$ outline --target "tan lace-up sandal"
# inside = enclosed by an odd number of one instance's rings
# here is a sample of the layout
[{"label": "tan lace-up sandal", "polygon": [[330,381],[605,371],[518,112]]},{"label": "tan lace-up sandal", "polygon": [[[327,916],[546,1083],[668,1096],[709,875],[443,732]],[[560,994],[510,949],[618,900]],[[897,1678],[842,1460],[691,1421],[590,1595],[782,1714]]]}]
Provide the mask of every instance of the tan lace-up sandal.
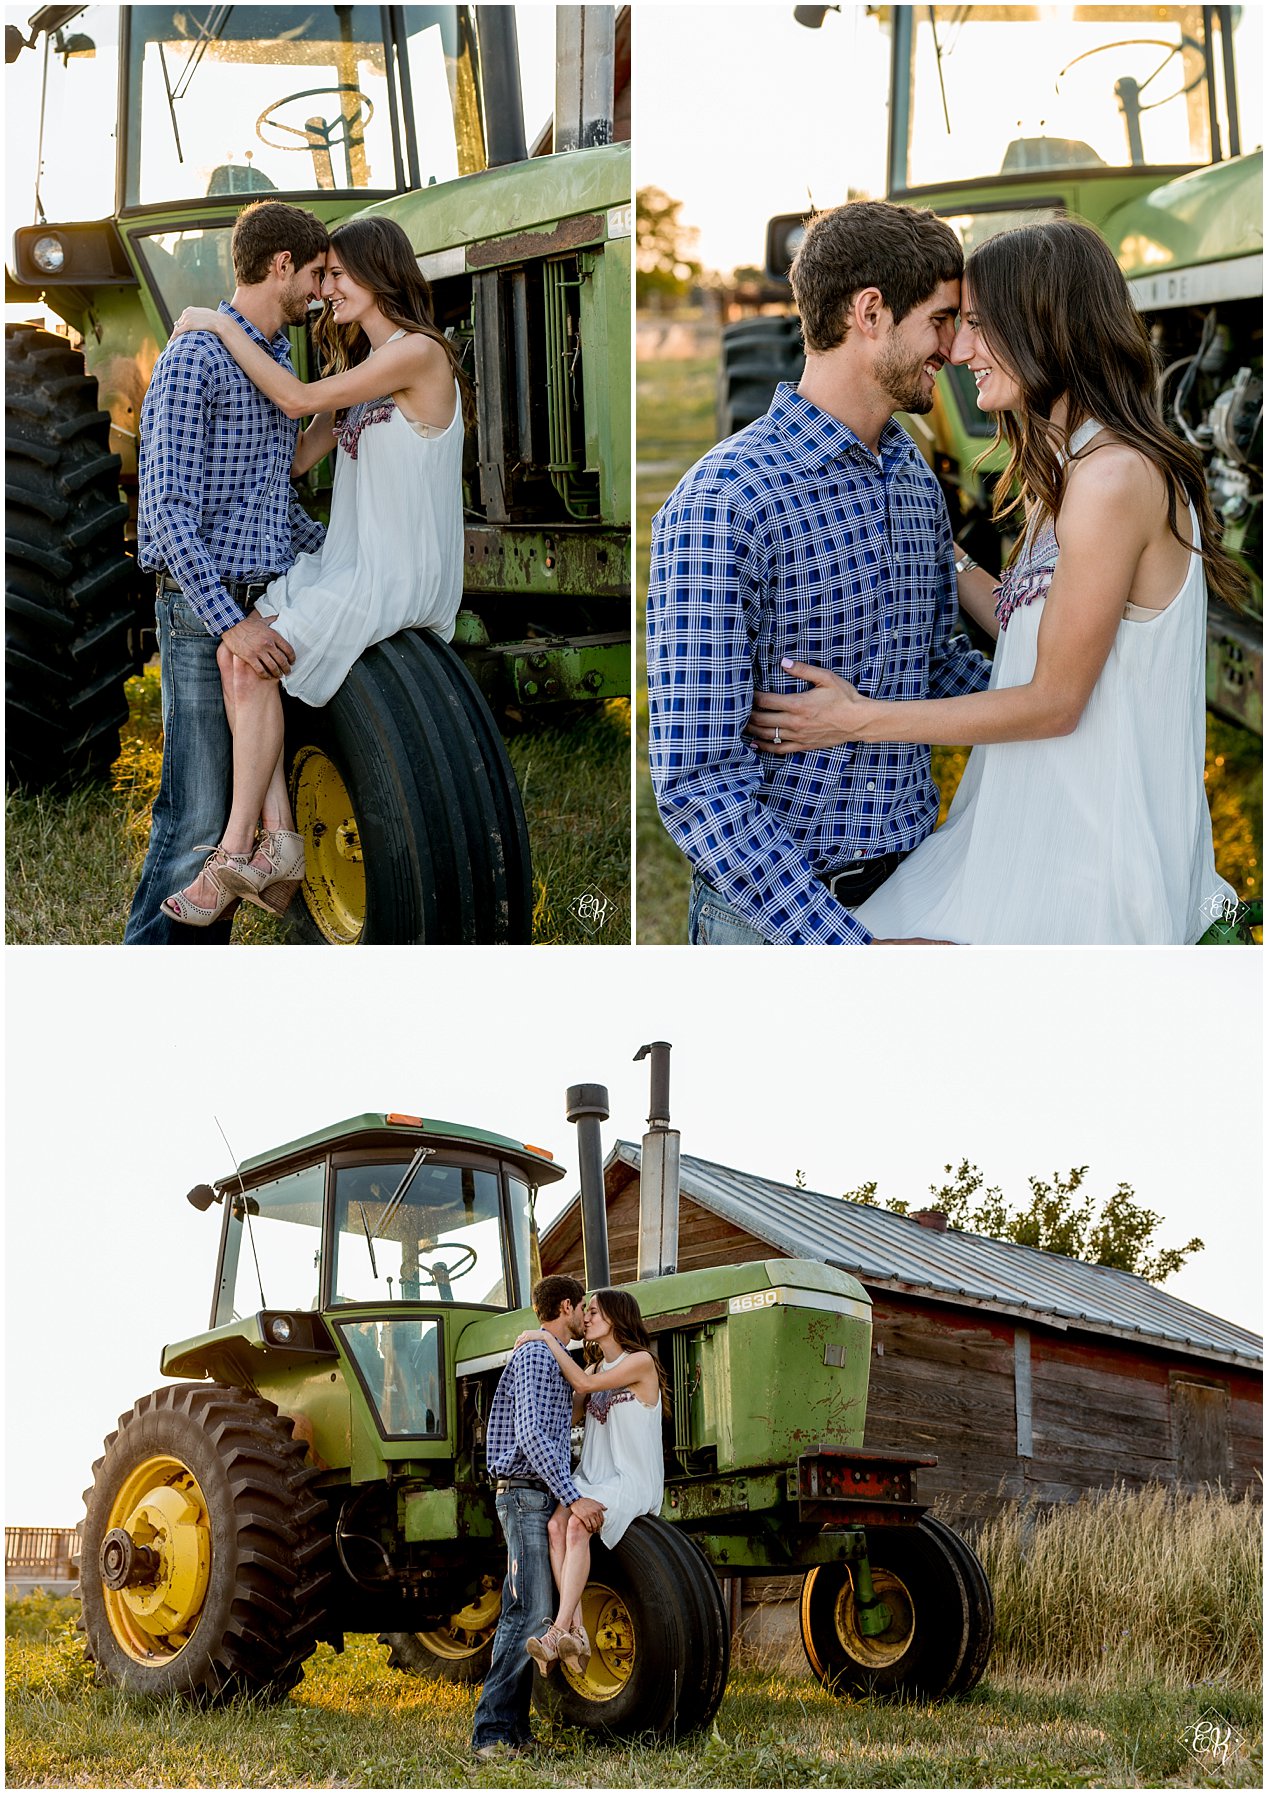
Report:
[{"label": "tan lace-up sandal", "polygon": [[237,895],[276,916],[283,916],[305,874],[304,838],[296,832],[283,830],[264,830],[253,854],[220,875],[222,884]]},{"label": "tan lace-up sandal", "polygon": [[541,1637],[530,1637],[526,1642],[525,1650],[536,1664],[540,1674],[545,1676],[559,1659],[560,1651],[560,1642],[569,1635],[556,1625],[552,1623]]},{"label": "tan lace-up sandal", "polygon": [[[197,904],[187,895],[192,885],[164,899],[160,905],[161,911],[174,921],[192,927],[209,927],[237,905],[239,893],[228,885],[227,879],[235,870],[247,867],[248,855],[230,855],[220,846],[214,846],[209,851],[200,876],[206,875],[217,890],[218,901],[210,907]],[[206,844],[199,844],[194,851],[204,851]]]}]

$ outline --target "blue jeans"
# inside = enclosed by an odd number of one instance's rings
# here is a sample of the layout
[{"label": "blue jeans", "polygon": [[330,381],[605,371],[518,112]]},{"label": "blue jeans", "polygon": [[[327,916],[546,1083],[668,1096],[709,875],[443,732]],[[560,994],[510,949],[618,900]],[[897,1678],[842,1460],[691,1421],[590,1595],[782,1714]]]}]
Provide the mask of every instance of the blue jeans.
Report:
[{"label": "blue jeans", "polygon": [[693,874],[691,886],[688,931],[689,943],[693,945],[761,945],[772,944],[697,874]]},{"label": "blue jeans", "polygon": [[226,944],[230,938],[232,918],[199,929],[173,922],[159,908],[163,899],[193,882],[206,858],[197,845],[218,843],[228,817],[232,783],[232,746],[216,658],[218,643],[180,592],[160,591],[156,599],[164,738],[160,789],[153,805],[150,838],[141,878],[132,903],[124,938],[126,944]]},{"label": "blue jeans", "polygon": [[550,1492],[529,1488],[510,1488],[496,1497],[496,1511],[507,1542],[508,1565],[490,1669],[475,1711],[472,1744],[474,1750],[498,1741],[517,1746],[528,1743],[531,1736],[529,1721],[534,1665],[526,1650],[527,1639],[544,1631],[552,1619],[556,1603],[546,1526],[557,1504]]}]

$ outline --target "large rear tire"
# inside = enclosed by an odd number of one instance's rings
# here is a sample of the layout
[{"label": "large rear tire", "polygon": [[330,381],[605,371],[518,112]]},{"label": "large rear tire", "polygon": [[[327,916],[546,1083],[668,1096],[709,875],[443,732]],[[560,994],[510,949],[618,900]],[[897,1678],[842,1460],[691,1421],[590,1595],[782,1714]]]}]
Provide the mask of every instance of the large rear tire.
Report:
[{"label": "large rear tire", "polygon": [[14,783],[31,791],[104,774],[119,753],[119,728],[129,715],[123,685],[136,670],[135,562],[123,551],[126,511],[117,483],[121,461],[109,448],[109,414],[98,409],[97,381],[85,372],[83,356],[63,338],[28,324],[6,325],[6,762]]},{"label": "large rear tire", "polygon": [[305,1463],[305,1449],[272,1404],[246,1390],[207,1384],[166,1386],[139,1400],[121,1420],[94,1468],[82,1538],[81,1602],[87,1654],[102,1678],[132,1694],[177,1696],[216,1705],[238,1696],[279,1698],[295,1685],[324,1628],[329,1540],[325,1507],[310,1486],[318,1473]]},{"label": "large rear tire", "polygon": [[804,353],[799,322],[795,316],[744,319],[723,329],[721,342],[716,426],[721,439],[728,437],[766,413],[779,381],[798,381],[804,368]]},{"label": "large rear tire", "polygon": [[[584,1620],[593,1648],[585,1675],[564,1664],[555,1675],[535,1682],[535,1700],[556,1720],[620,1739],[643,1735],[682,1737],[704,1724],[716,1710],[726,1678],[725,1645],[721,1661],[712,1606],[722,1604],[705,1559],[661,1520],[645,1515],[633,1521],[615,1549],[593,1546],[591,1577],[581,1601]],[[714,1596],[708,1596],[704,1577],[713,1584]]]},{"label": "large rear tire", "polygon": [[326,708],[288,704],[286,757],[297,827],[305,839],[308,872],[292,913],[301,934],[333,944],[526,943],[531,939],[532,883],[527,827],[513,769],[488,707],[456,653],[429,631],[405,631],[365,651]]},{"label": "large rear tire", "polygon": [[890,1609],[890,1624],[880,1636],[866,1636],[860,1628],[854,1602],[852,1564],[821,1565],[808,1573],[803,1584],[800,1615],[803,1644],[813,1672],[827,1689],[841,1696],[865,1694],[884,1699],[940,1700],[967,1691],[980,1677],[990,1650],[993,1616],[985,1575],[969,1547],[939,1521],[927,1516],[915,1527],[875,1528],[868,1532],[869,1560],[875,1593]]}]

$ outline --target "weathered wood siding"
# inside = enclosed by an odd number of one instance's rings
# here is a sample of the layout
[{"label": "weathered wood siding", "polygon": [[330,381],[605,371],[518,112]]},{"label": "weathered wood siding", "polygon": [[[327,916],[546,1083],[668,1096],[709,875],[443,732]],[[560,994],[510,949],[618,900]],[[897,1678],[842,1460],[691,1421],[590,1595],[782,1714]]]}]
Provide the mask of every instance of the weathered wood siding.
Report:
[{"label": "weathered wood siding", "polygon": [[[1158,1481],[1186,1486],[1218,1481],[1235,1490],[1261,1488],[1262,1381],[1256,1374],[1181,1353],[1054,1328],[974,1308],[869,1286],[873,1302],[873,1337],[866,1445],[938,1455],[939,1465],[920,1475],[921,1497],[946,1496],[968,1511],[984,1512],[1010,1496],[1048,1502],[1071,1501],[1086,1489]],[[785,1256],[768,1242],[714,1216],[683,1195],[680,1213],[680,1270]],[[608,1170],[609,1247],[612,1282],[634,1281],[637,1272],[638,1178],[630,1167],[618,1164]],[[551,1233],[543,1269],[583,1276],[579,1206]]]}]

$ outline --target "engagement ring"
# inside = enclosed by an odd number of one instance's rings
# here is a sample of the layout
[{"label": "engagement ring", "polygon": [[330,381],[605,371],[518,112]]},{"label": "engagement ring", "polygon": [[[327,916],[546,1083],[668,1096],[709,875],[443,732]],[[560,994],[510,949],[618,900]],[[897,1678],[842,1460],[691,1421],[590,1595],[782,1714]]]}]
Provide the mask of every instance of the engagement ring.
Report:
[{"label": "engagement ring", "polygon": [[773,736],[773,741],[774,745],[781,745],[781,737],[779,727],[776,725]]}]

